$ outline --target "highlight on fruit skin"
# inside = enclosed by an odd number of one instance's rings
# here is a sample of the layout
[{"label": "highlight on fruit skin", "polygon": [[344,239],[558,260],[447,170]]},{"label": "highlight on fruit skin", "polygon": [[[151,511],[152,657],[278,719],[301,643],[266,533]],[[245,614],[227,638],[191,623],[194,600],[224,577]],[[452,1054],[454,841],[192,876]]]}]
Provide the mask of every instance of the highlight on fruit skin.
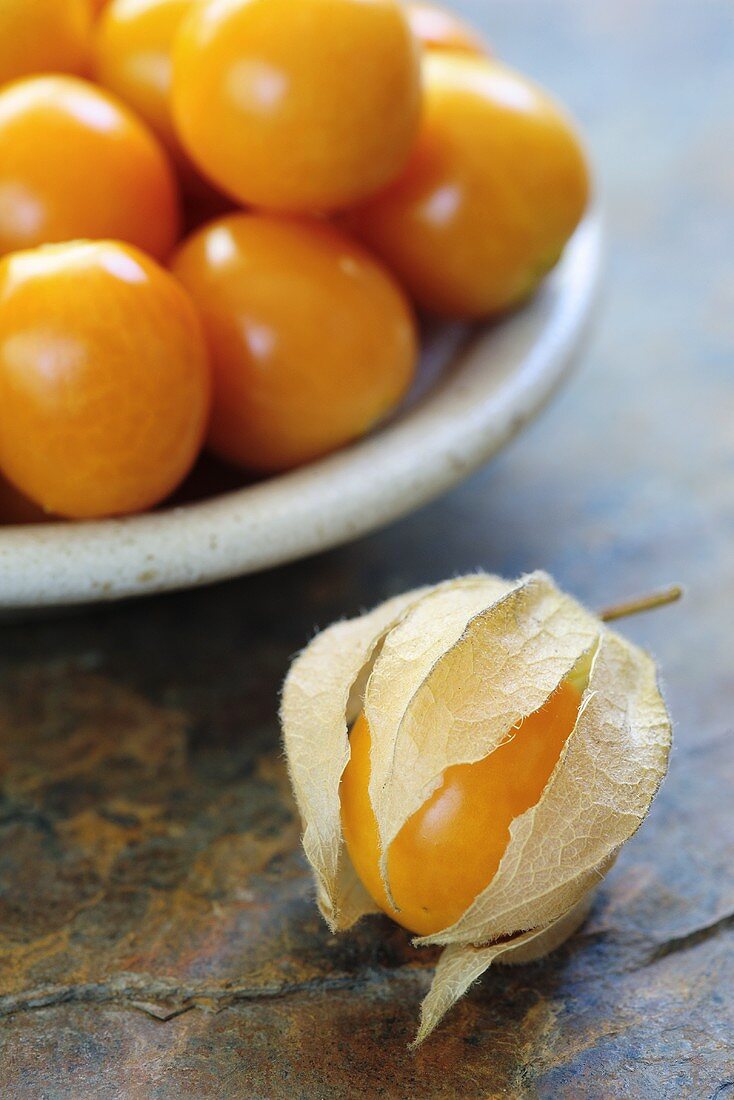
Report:
[{"label": "highlight on fruit skin", "polygon": [[97,24],[94,43],[94,69],[96,81],[130,106],[147,123],[178,161],[183,156],[171,115],[170,100],[173,43],[180,25],[196,0],[113,0],[106,7]]},{"label": "highlight on fruit skin", "polygon": [[135,248],[113,241],[76,241],[15,253],[0,260],[0,404],[3,414],[0,436],[0,471],[22,496],[7,502],[12,516],[25,497],[45,512],[69,519],[95,519],[140,511],[162,502],[188,474],[203,443],[210,407],[210,369],[204,335],[196,309],[183,288],[151,258]]},{"label": "highlight on fruit skin", "polygon": [[147,124],[169,154],[185,196],[200,205],[213,208],[210,217],[226,208],[227,202],[194,166],[182,146],[173,121],[171,104],[172,54],[177,33],[186,15],[201,0],[110,0],[97,20],[93,41],[93,69],[96,81],[123,102]]},{"label": "highlight on fruit skin", "polygon": [[479,33],[451,10],[433,3],[427,3],[415,1],[407,4],[406,9],[411,30],[423,48],[427,50],[447,50],[487,56],[489,50]]},{"label": "highlight on fruit skin", "polygon": [[230,197],[247,205],[278,212],[313,213],[342,209],[379,191],[399,173],[407,160],[417,130],[421,107],[420,51],[399,0],[216,0],[194,6],[178,31],[173,56],[173,114],[182,143],[203,173]]},{"label": "highlight on fruit skin", "polygon": [[167,155],[149,128],[121,102],[98,87],[74,76],[31,76],[0,89],[0,255],[44,245],[78,239],[112,239],[136,246],[160,261],[167,259],[178,237],[180,219],[178,186]]},{"label": "highlight on fruit skin", "polygon": [[326,222],[256,213],[236,213],[210,222],[189,237],[174,255],[172,271],[198,306],[211,352],[213,372],[213,406],[208,435],[209,450],[231,465],[263,473],[290,469],[321,457],[362,437],[395,410],[413,383],[417,361],[417,328],[411,305],[392,275],[361,246]]},{"label": "highlight on fruit skin", "polygon": [[294,662],[284,685],[281,714],[289,769],[304,828],[303,845],[315,876],[319,908],[333,932],[347,930],[363,915],[381,910],[418,935],[415,944],[445,947],[424,1005],[416,1043],[422,1042],[475,979],[494,962],[517,963],[540,957],[563,942],[583,922],[596,886],[611,867],[621,846],[642,823],[666,770],[672,732],[651,659],[564,593],[542,572],[511,582],[482,573],[405,594],[354,620],[338,623],[318,635]]},{"label": "highlight on fruit skin", "polygon": [[583,145],[569,116],[551,97],[523,75],[492,59],[445,51],[428,52],[423,61],[424,107],[419,133],[406,168],[387,188],[346,214],[347,226],[391,268],[421,308],[437,316],[479,320],[500,314],[528,299],[557,262],[588,206],[591,186]]},{"label": "highlight on fruit skin", "polygon": [[418,935],[431,935],[455,924],[493,877],[507,846],[512,820],[537,803],[577,719],[582,694],[572,681],[564,680],[539,709],[516,725],[509,739],[482,761],[447,768],[440,786],[405,823],[390,848],[387,871],[393,902],[387,897],[380,875],[380,849],[377,822],[369,800],[371,732],[363,711],[350,731],[350,760],[342,777],[341,792],[342,825],[348,853],[360,878],[377,905],[397,922]]}]

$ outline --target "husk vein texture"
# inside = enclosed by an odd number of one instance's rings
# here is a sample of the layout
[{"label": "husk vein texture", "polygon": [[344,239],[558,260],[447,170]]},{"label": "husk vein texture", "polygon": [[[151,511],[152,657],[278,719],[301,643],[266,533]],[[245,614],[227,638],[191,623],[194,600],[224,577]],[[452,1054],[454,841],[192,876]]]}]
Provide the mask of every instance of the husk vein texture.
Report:
[{"label": "husk vein texture", "polygon": [[460,996],[494,962],[522,962],[556,948],[583,920],[594,888],[608,871],[622,845],[641,825],[667,768],[671,731],[652,660],[563,592],[542,572],[512,582],[480,573],[399,596],[356,619],[338,623],[318,635],[294,662],[283,690],[282,721],[289,769],[304,828],[303,847],[314,872],[319,906],[332,931],[344,930],[376,907],[351,866],[341,831],[339,788],[349,757],[349,727],[362,709],[370,726],[372,748],[369,793],[380,836],[382,878],[391,901],[388,864],[390,846],[404,825],[440,785],[447,768],[484,759],[508,739],[524,718],[538,710],[564,679],[583,671],[585,686],[577,720],[538,802],[511,822],[509,842],[494,877],[454,925],[415,942],[445,947],[424,1005],[416,1043],[421,1043]]}]

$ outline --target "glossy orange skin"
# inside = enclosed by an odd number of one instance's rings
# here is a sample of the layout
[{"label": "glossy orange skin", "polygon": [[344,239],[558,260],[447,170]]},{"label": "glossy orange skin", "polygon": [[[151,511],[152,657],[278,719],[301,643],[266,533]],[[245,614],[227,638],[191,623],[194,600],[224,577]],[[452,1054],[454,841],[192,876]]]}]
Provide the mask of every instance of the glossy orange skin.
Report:
[{"label": "glossy orange skin", "polygon": [[27,75],[52,72],[57,73],[85,74],[89,66],[91,39],[91,15],[88,0],[1,0],[0,5],[0,85]]},{"label": "glossy orange skin", "polygon": [[173,44],[182,22],[193,6],[205,0],[109,0],[95,28],[93,69],[97,82],[125,102],[152,130],[166,149],[175,167],[181,187],[187,199],[209,212],[208,217],[216,216],[230,208],[231,203],[203,178],[182,146],[172,116],[171,97]]},{"label": "glossy orange skin", "polygon": [[95,79],[134,110],[150,127],[168,151],[178,171],[182,186],[187,193],[211,204],[215,202],[213,191],[196,170],[182,147],[174,125],[171,108],[172,54],[174,40],[184,18],[191,8],[204,0],[111,0],[98,22],[94,40],[94,65]]},{"label": "glossy orange skin", "polygon": [[212,355],[214,378],[214,405],[209,436],[210,449],[226,461],[258,472],[284,470],[317,458],[361,436],[398,404],[413,379],[417,350],[415,323],[409,304],[391,276],[359,246],[327,224],[272,215],[236,214],[218,220],[193,235],[176,254],[172,269],[200,308]]},{"label": "glossy orange skin", "polygon": [[395,177],[406,163],[417,129],[420,110],[420,65],[418,48],[399,0],[213,0],[192,10],[182,26],[174,51],[173,105],[178,131],[187,150],[204,174],[240,202],[269,210],[301,213],[343,208],[374,193]]},{"label": "glossy orange skin", "polygon": [[111,0],[89,0],[93,15],[98,16],[107,7]]},{"label": "glossy orange skin", "polygon": [[94,68],[96,80],[130,106],[143,118],[170,150],[179,150],[179,144],[170,110],[170,95],[172,76],[172,51],[174,39],[184,17],[198,0],[110,0],[96,28],[94,48]]},{"label": "glossy orange skin", "polygon": [[489,51],[477,32],[453,12],[436,4],[416,2],[407,4],[408,16],[412,31],[425,50],[446,50],[481,55],[486,55]]},{"label": "glossy orange skin", "polygon": [[406,170],[392,186],[350,215],[348,225],[388,263],[423,308],[435,314],[463,318],[480,318],[498,314],[523,301],[558,260],[563,248],[582,216],[589,198],[589,177],[583,150],[570,121],[550,99],[526,79],[496,62],[464,55],[438,52],[427,55],[424,62],[426,102],[421,132]]},{"label": "glossy orange skin", "polygon": [[201,323],[188,296],[169,274],[138,250],[115,242],[74,242],[14,254],[0,261],[0,469],[19,490],[43,509],[71,518],[93,518],[145,510],[165,498],[188,473],[204,440],[210,401],[210,373]]},{"label": "glossy orange skin", "polygon": [[355,870],[376,904],[397,922],[418,935],[429,935],[453,925],[493,878],[508,844],[511,821],[537,803],[575,724],[581,697],[578,689],[566,681],[537,712],[524,720],[514,733],[514,737],[479,763],[451,767],[445,772],[441,786],[407,822],[391,845],[388,857],[388,877],[397,910],[388,902],[379,871],[379,846],[377,826],[368,793],[371,737],[367,719],[361,714],[350,732],[350,760],[341,782],[341,817],[347,848]]},{"label": "glossy orange skin", "polygon": [[135,245],[159,259],[167,258],[176,242],[179,226],[179,199],[174,175],[165,153],[147,127],[114,98],[90,84],[73,77],[33,77],[8,85],[0,94],[0,254],[44,244],[82,238],[115,238]]}]

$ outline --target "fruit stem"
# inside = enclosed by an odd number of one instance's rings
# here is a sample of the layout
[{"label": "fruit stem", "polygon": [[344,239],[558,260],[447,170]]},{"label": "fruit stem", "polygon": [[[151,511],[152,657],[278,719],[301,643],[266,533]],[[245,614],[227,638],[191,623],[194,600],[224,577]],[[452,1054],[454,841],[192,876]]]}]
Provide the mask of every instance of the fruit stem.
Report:
[{"label": "fruit stem", "polygon": [[608,608],[598,613],[603,622],[610,622],[659,608],[676,602],[682,598],[684,591],[682,587],[677,584],[659,592],[643,597],[637,598]]}]

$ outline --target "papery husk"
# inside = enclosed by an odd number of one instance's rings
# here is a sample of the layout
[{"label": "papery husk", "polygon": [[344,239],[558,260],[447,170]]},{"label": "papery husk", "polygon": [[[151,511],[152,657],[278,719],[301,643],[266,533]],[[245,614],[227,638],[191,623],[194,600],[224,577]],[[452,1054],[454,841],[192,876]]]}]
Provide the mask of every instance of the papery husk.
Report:
[{"label": "papery husk", "polygon": [[542,958],[559,947],[577,931],[588,915],[593,899],[593,889],[566,912],[545,928],[522,933],[496,944],[480,947],[456,943],[446,947],[439,960],[429,992],[422,1003],[419,1028],[411,1047],[416,1048],[424,1042],[451,1008],[493,964],[522,965]]},{"label": "papery husk", "polygon": [[349,759],[348,715],[352,690],[369,667],[374,652],[387,631],[425,590],[416,590],[388,601],[357,619],[336,623],[315,637],[293,664],[284,686],[281,707],[281,720],[290,775],[297,803],[305,828],[302,840],[304,850],[316,876],[318,905],[332,931],[344,930],[365,914],[376,910],[374,903],[362,886],[348,859],[344,858],[340,818],[339,785]]},{"label": "papery husk", "polygon": [[356,876],[344,846],[340,820],[339,783],[349,758],[348,727],[363,707],[372,735],[370,795],[381,839],[383,880],[389,899],[388,859],[390,845],[405,823],[437,789],[447,768],[482,760],[507,740],[523,719],[540,708],[565,678],[590,668],[576,725],[537,804],[512,822],[507,848],[492,881],[452,927],[414,942],[446,946],[425,1004],[417,1042],[421,1042],[475,979],[495,961],[520,961],[558,945],[570,932],[625,840],[639,827],[666,770],[671,730],[650,657],[609,630],[600,620],[557,589],[548,576],[537,572],[514,583],[486,575],[467,577],[401,596],[359,619],[338,624],[317,637],[294,664],[284,687],[282,714],[289,768],[304,824],[304,847],[315,873],[320,908],[332,930],[343,930],[376,907]]},{"label": "papery husk", "polygon": [[[441,623],[424,624],[420,615],[431,598],[427,596],[408,611],[402,624],[389,634],[367,684],[364,707],[372,738],[370,797],[377,819],[383,856],[382,870],[388,895],[387,858],[390,845],[406,822],[440,786],[445,770],[453,765],[474,763],[486,757],[508,739],[522,719],[540,708],[582,657],[599,639],[599,621],[570,598],[557,590],[548,577],[537,572],[512,586],[495,582],[495,600],[475,608],[461,630],[439,634]],[[437,659],[424,667],[424,676],[405,707],[397,712],[388,705],[392,694],[403,698],[402,666],[393,659],[391,639],[399,633],[409,636],[413,627],[416,633],[431,629],[439,642]],[[375,683],[382,688],[376,701]],[[444,601],[452,597],[450,592],[443,594]]]},{"label": "papery husk", "polygon": [[646,654],[606,629],[601,635],[577,721],[538,803],[512,821],[509,842],[493,880],[452,927],[420,941],[425,944],[486,943],[520,930],[548,925],[598,882],[602,865],[637,829],[643,821],[666,770],[670,741],[669,719],[658,690],[654,665]]},{"label": "papery husk", "polygon": [[[291,780],[304,827],[303,847],[316,876],[318,906],[333,932],[347,930],[364,914],[378,911],[359,881],[344,850],[340,819],[339,784],[349,758],[348,728],[361,709],[369,675],[391,629],[398,626],[407,611],[427,599],[443,629],[434,653],[428,641],[419,639],[413,653],[406,650],[400,685],[409,680],[411,661],[421,670],[416,683],[422,682],[425,658],[429,654],[431,663],[442,653],[444,637],[459,637],[471,615],[512,586],[499,578],[479,574],[406,593],[353,620],[338,622],[316,636],[294,661],[283,688],[281,718]],[[442,610],[441,596],[448,594],[461,608],[459,615],[453,608]]]}]

